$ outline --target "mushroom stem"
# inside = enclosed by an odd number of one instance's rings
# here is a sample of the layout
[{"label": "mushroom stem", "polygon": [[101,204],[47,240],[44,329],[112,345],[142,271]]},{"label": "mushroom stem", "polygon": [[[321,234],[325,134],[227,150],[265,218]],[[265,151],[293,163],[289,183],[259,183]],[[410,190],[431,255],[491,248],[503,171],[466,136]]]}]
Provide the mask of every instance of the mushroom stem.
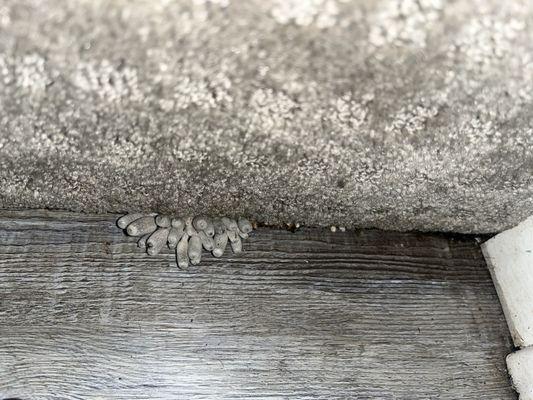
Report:
[{"label": "mushroom stem", "polygon": [[226,233],[230,242],[232,243],[238,241],[236,240],[240,240],[238,233],[236,231],[228,230]]},{"label": "mushroom stem", "polygon": [[169,249],[174,249],[183,235],[184,232],[182,227],[182,229],[180,229],[172,227],[169,232],[167,240]]},{"label": "mushroom stem", "polygon": [[230,241],[230,244],[234,253],[236,254],[242,252],[242,243],[241,239],[237,234],[236,236],[236,240],[234,241]]},{"label": "mushroom stem", "polygon": [[224,225],[220,219],[215,219],[213,222],[214,231],[215,235],[224,233],[226,230],[225,226]]},{"label": "mushroom stem", "polygon": [[201,257],[202,243],[200,238],[198,235],[194,235],[189,239],[188,254],[190,261],[192,265],[196,265],[200,263]]},{"label": "mushroom stem", "polygon": [[208,251],[212,251],[214,248],[214,243],[213,238],[208,236],[204,231],[200,231],[198,234],[204,248]]},{"label": "mushroom stem", "polygon": [[207,235],[208,236],[212,238],[214,236],[215,232],[215,231],[214,225],[211,219],[208,219],[207,222],[208,222],[207,226],[204,230]]},{"label": "mushroom stem", "polygon": [[145,249],[146,247],[146,242],[148,238],[149,238],[151,234],[148,234],[144,235],[138,240],[137,245],[140,249],[141,248]]},{"label": "mushroom stem", "polygon": [[176,255],[178,267],[181,269],[187,269],[188,267],[189,262],[188,251],[188,242],[189,236],[185,233],[184,233],[176,248]]},{"label": "mushroom stem", "polygon": [[189,217],[185,220],[185,231],[188,235],[192,237],[192,236],[197,235],[197,231],[194,228],[192,223],[192,219],[193,218]]},{"label": "mushroom stem", "polygon": [[228,237],[226,233],[220,233],[215,235],[214,240],[214,248],[212,252],[213,256],[217,257],[221,257],[223,254],[227,245],[228,239]]}]

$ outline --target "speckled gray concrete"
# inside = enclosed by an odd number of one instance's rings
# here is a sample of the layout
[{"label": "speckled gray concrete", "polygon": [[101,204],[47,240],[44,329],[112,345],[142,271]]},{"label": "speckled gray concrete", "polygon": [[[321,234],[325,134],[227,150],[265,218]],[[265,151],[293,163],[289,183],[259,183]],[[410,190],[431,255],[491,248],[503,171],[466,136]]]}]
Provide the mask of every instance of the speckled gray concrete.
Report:
[{"label": "speckled gray concrete", "polygon": [[391,0],[369,1],[324,0],[192,1],[2,0],[0,7],[0,208],[55,208],[91,212],[151,211],[245,215],[268,224],[291,222],[318,226],[377,227],[392,230],[454,231],[483,233],[503,230],[533,213],[533,7],[530,2],[490,0]]}]

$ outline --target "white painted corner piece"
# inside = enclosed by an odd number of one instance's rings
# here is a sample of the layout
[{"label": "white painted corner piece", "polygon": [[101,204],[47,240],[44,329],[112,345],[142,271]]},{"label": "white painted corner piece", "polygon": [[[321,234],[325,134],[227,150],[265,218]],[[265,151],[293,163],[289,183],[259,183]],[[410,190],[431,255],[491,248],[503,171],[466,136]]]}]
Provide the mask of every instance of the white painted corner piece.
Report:
[{"label": "white painted corner piece", "polygon": [[492,275],[513,340],[517,347],[524,347],[533,345],[533,216],[514,228],[510,229],[499,234],[482,245],[482,250],[489,269]]},{"label": "white painted corner piece", "polygon": [[520,400],[533,400],[533,347],[527,347],[511,354],[507,358],[507,365],[509,373],[512,378],[512,383],[516,390],[520,395]]},{"label": "white painted corner piece", "polygon": [[519,225],[509,230],[502,232],[482,245],[482,249],[504,312],[514,344],[521,349],[507,357],[507,366],[512,379],[513,385],[520,395],[520,400],[533,400],[533,217],[530,217]]}]

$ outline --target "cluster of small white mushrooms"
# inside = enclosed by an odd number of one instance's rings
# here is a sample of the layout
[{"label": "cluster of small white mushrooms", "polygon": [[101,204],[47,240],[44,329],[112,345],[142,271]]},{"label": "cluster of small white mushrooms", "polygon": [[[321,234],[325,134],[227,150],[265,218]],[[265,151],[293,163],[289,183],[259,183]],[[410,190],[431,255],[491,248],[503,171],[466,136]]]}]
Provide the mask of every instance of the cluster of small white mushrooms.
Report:
[{"label": "cluster of small white mushrooms", "polygon": [[173,218],[165,215],[132,213],[118,219],[117,224],[120,228],[125,230],[129,236],[139,237],[138,247],[145,249],[149,255],[158,254],[166,245],[170,249],[176,251],[177,264],[182,269],[188,268],[189,264],[197,265],[201,259],[202,247],[212,253],[214,257],[221,257],[229,243],[234,253],[240,253],[242,249],[242,239],[246,239],[253,228],[251,222],[244,218],[236,220],[225,217],[212,219],[202,216],[183,218]]}]

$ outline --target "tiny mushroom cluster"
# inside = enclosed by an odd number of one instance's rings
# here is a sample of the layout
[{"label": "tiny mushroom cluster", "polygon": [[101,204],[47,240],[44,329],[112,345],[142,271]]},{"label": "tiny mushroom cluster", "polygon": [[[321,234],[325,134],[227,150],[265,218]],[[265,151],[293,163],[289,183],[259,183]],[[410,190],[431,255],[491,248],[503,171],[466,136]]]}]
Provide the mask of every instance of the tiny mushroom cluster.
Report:
[{"label": "tiny mushroom cluster", "polygon": [[183,218],[173,218],[165,215],[132,213],[118,219],[117,224],[120,228],[125,230],[129,236],[139,237],[138,244],[139,248],[145,248],[148,254],[153,255],[158,254],[165,246],[176,251],[177,265],[183,269],[188,268],[189,264],[197,265],[201,259],[202,247],[217,257],[222,256],[229,241],[233,253],[240,253],[242,249],[242,239],[246,239],[253,228],[251,222],[244,218],[234,219],[225,217],[212,219],[202,216]]}]

